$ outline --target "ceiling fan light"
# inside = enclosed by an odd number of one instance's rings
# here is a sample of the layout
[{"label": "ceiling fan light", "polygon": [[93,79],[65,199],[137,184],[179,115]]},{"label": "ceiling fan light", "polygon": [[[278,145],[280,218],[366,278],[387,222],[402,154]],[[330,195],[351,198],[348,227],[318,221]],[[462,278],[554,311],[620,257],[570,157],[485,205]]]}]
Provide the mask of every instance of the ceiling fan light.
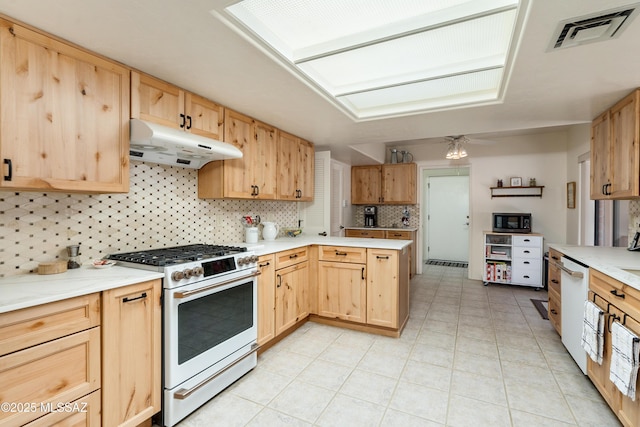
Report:
[{"label": "ceiling fan light", "polygon": [[459,149],[459,154],[460,158],[468,157],[467,156],[468,154],[465,148],[461,145]]}]

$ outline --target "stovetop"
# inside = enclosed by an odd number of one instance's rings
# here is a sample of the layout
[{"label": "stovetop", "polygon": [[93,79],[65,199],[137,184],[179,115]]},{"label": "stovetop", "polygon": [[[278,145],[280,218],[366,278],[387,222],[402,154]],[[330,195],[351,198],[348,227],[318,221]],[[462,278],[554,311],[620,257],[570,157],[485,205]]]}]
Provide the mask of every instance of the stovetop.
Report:
[{"label": "stovetop", "polygon": [[247,248],[241,247],[218,245],[197,244],[187,245],[167,248],[147,250],[124,253],[112,254],[107,256],[108,259],[117,261],[161,267],[187,263],[188,262],[204,260],[246,252]]}]

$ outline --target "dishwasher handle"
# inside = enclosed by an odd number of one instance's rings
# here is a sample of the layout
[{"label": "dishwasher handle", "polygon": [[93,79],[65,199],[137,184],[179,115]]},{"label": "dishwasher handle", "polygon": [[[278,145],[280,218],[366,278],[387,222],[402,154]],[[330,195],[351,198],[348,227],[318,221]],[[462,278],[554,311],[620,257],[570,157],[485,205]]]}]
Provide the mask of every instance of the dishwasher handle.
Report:
[{"label": "dishwasher handle", "polygon": [[562,262],[551,261],[552,265],[553,265],[559,268],[563,271],[568,274],[572,277],[579,278],[583,278],[584,274],[583,273],[579,271],[575,271],[571,270],[565,266]]}]

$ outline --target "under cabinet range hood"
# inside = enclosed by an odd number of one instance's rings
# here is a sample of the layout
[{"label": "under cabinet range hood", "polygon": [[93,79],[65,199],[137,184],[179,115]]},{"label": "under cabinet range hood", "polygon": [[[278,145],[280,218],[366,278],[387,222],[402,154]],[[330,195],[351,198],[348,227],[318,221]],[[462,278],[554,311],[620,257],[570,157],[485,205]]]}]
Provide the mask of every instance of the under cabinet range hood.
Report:
[{"label": "under cabinet range hood", "polygon": [[242,158],[242,151],[230,144],[146,121],[138,119],[130,119],[130,156],[132,160],[136,160],[196,169],[200,168],[210,161],[238,158]]}]

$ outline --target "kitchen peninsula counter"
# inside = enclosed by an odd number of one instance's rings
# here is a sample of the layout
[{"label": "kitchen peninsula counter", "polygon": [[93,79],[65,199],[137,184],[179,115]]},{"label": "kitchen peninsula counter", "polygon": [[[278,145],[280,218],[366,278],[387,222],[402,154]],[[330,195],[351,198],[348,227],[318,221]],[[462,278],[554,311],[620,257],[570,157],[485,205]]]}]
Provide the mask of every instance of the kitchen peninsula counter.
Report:
[{"label": "kitchen peninsula counter", "polygon": [[101,269],[95,268],[90,264],[85,264],[78,269],[68,270],[63,273],[47,275],[29,274],[12,276],[0,279],[0,314],[16,310],[107,290],[156,279],[163,278],[164,273],[117,266]]},{"label": "kitchen peninsula counter", "polygon": [[640,291],[640,276],[625,270],[634,270],[640,272],[640,252],[629,251],[625,248],[617,247],[580,246],[550,243],[549,247],[559,252],[609,276],[634,288]]},{"label": "kitchen peninsula counter", "polygon": [[242,244],[260,256],[287,250],[313,245],[325,245],[380,249],[401,250],[412,244],[411,240],[372,239],[323,236],[311,236],[301,235],[293,238],[286,237],[284,238],[278,238],[273,241],[260,241],[254,244]]}]

